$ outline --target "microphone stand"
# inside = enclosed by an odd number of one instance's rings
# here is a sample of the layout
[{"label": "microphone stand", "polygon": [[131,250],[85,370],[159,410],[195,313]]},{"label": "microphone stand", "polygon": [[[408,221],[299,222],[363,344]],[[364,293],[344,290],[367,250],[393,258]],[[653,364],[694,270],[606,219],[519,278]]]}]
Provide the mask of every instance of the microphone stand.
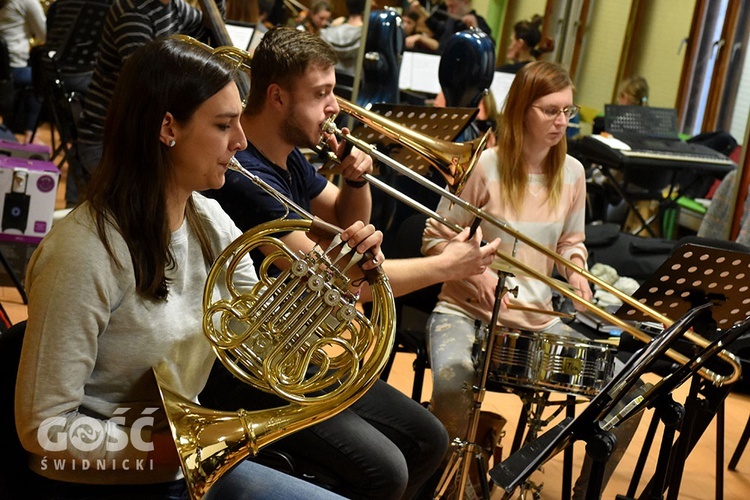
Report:
[{"label": "microphone stand", "polygon": [[[498,283],[495,289],[495,300],[485,348],[480,352],[481,370],[477,382],[472,388],[474,399],[466,440],[456,438],[451,444],[454,448],[448,463],[437,487],[434,498],[438,499],[442,498],[448,487],[458,473],[457,488],[457,500],[463,500],[467,481],[469,476],[472,456],[475,460],[481,485],[483,498],[488,499],[490,495],[486,469],[482,460],[482,448],[475,442],[481,411],[481,407],[486,391],[486,383],[489,372],[491,354],[493,350],[500,308],[502,299],[506,292],[517,294],[518,289],[508,290],[505,285],[507,277],[513,275],[506,271],[498,271]],[[481,327],[478,320],[477,328]]]}]

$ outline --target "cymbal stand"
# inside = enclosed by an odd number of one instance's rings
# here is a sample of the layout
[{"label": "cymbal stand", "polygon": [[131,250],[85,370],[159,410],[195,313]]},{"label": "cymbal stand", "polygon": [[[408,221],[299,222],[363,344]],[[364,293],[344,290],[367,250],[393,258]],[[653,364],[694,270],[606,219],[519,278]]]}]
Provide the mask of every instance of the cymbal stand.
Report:
[{"label": "cymbal stand", "polygon": [[507,289],[505,284],[507,276],[514,276],[506,271],[498,271],[498,283],[495,289],[495,300],[485,347],[480,354],[480,373],[472,389],[474,397],[469,425],[465,441],[457,438],[450,444],[454,449],[436,490],[434,498],[441,499],[451,483],[456,480],[457,500],[463,500],[471,465],[471,459],[475,460],[481,485],[483,498],[488,500],[490,494],[487,476],[488,472],[485,468],[482,458],[482,447],[475,442],[481,411],[481,407],[486,391],[486,383],[489,372],[490,361],[493,348],[499,313],[503,296],[509,292],[516,295],[518,291],[517,287],[511,290]]}]

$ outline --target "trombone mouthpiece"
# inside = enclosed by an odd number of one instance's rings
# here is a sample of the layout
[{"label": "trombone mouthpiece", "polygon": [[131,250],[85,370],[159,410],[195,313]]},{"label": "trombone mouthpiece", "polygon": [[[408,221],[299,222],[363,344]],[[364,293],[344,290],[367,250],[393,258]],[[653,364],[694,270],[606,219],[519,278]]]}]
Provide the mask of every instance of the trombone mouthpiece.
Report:
[{"label": "trombone mouthpiece", "polygon": [[326,119],[323,123],[321,129],[322,127],[323,132],[334,134],[340,134],[340,131],[335,124],[335,120],[337,115],[332,115]]}]

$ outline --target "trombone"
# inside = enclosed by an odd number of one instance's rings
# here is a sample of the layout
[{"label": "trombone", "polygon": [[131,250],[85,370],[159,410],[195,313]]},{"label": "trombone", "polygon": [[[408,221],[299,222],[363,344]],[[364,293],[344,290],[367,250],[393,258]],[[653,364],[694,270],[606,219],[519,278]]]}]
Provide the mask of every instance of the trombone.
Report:
[{"label": "trombone", "polygon": [[[336,127],[332,116],[323,124],[324,132],[330,133],[345,140],[375,159],[393,168],[399,173],[456,204],[475,216],[499,228],[517,241],[522,241],[556,262],[582,275],[589,281],[617,297],[623,302],[667,327],[675,323],[671,319],[610,285],[581,267],[514,229],[505,222],[463,200],[459,195],[485,144],[487,134],[471,143],[461,144],[449,143],[450,147],[443,153],[435,149],[436,140],[402,126],[341,98],[336,97],[340,109],[380,133],[407,146],[426,157],[431,164],[441,163],[438,169],[450,187],[445,189],[397,162],[377,150],[375,146],[342,131]],[[551,287],[566,297],[582,305],[605,321],[622,329],[644,343],[649,343],[652,337],[634,326],[579,296],[571,289],[511,256],[498,251],[496,255],[511,266]],[[364,174],[363,178],[379,189],[455,231],[460,232],[463,228],[448,220],[433,210],[410,198],[370,174]],[[732,367],[732,374],[722,375],[704,367],[697,371],[702,377],[717,386],[733,383],[740,378],[741,366],[737,356],[723,349],[717,356]],[[708,340],[692,331],[683,334],[686,339],[703,348],[710,344]],[[665,354],[681,365],[687,364],[691,359],[672,348]]]}]

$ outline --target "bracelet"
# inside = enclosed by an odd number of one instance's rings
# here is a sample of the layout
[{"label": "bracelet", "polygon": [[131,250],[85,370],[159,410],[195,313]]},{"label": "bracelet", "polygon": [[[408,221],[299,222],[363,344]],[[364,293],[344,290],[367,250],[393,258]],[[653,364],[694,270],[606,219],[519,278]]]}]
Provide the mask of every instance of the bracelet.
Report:
[{"label": "bracelet", "polygon": [[367,180],[354,181],[349,179],[345,179],[345,183],[349,186],[358,189],[363,187],[367,184]]}]

